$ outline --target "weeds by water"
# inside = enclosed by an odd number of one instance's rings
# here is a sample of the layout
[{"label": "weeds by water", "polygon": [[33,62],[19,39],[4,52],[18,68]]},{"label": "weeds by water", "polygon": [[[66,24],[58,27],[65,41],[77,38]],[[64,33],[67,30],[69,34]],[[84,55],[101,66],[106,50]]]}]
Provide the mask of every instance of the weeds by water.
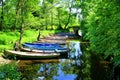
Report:
[{"label": "weeds by water", "polygon": [[1,65],[0,68],[0,80],[20,80],[21,76],[21,73],[18,71],[17,66],[15,63],[13,64],[9,64]]}]

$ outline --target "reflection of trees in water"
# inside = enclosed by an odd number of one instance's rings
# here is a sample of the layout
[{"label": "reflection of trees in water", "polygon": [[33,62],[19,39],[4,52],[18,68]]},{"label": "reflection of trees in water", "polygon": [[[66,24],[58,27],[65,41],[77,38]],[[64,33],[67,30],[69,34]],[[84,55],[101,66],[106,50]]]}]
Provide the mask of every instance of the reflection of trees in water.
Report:
[{"label": "reflection of trees in water", "polygon": [[36,73],[38,70],[40,65],[20,65],[22,66],[18,66],[18,67],[22,74],[21,80],[33,80],[36,76],[37,73]]},{"label": "reflection of trees in water", "polygon": [[52,78],[56,73],[57,75],[58,65],[55,63],[48,63],[44,64],[45,63],[41,64],[36,64],[26,65],[20,66],[18,67],[22,74],[22,76],[21,80],[37,80],[41,77],[43,77],[47,80],[52,80]]},{"label": "reflection of trees in water", "polygon": [[19,68],[23,75],[22,80],[34,80],[32,79],[38,80],[40,78],[44,78],[46,80],[53,80],[53,77],[56,76],[60,76],[59,72],[62,71],[60,72],[64,73],[64,75],[70,74],[73,75],[73,74],[77,76],[78,72],[79,74],[80,68],[81,65],[78,65],[76,61],[78,60],[73,59],[69,60],[71,59],[64,59],[59,62],[61,63],[44,63],[36,64],[21,66],[19,66]]},{"label": "reflection of trees in water", "polygon": [[[38,63],[33,65],[25,66],[20,67],[20,71],[21,70],[23,74],[23,78],[26,78],[26,80],[31,80],[35,79],[36,80],[40,80],[38,79],[42,77],[46,80],[53,80],[53,78],[58,79],[61,77],[61,73],[62,75],[62,76],[66,77],[66,75],[70,77],[70,76],[74,76],[74,80],[97,80],[95,79],[102,80],[108,80],[106,79],[110,80],[110,72],[109,74],[110,70],[108,67],[107,69],[103,67],[100,63],[99,65],[99,59],[98,55],[96,55],[91,52],[90,53],[89,47],[88,49],[89,44],[83,44],[81,48],[82,50],[82,55],[80,55],[80,57],[71,58],[71,57],[67,59],[60,59],[60,62],[58,63]],[[73,50],[75,49],[77,48],[73,48]],[[77,51],[76,49],[75,51]],[[73,52],[72,54],[74,54]]]},{"label": "reflection of trees in water", "polygon": [[72,74],[70,75],[76,74],[77,75],[80,69],[80,65],[77,65],[77,64],[76,60],[73,60],[65,59],[60,61],[62,62],[58,64],[55,63],[41,64],[41,66],[38,71],[38,76],[44,77],[45,79],[46,80],[53,80],[53,76],[60,76],[59,72],[61,72],[67,75],[68,74]]},{"label": "reflection of trees in water", "polygon": [[[111,75],[112,71],[113,70],[111,70],[109,65],[106,65],[102,63],[100,63],[100,55],[95,54],[97,53],[92,53],[91,56],[91,60],[90,58],[91,64],[90,72],[91,74],[91,79],[93,80],[97,80],[95,79],[100,80],[112,80],[112,73]],[[106,64],[107,64],[107,63],[106,62]]]},{"label": "reflection of trees in water", "polygon": [[[80,59],[71,59],[71,60],[65,60],[64,63],[60,64],[60,66],[59,66],[64,73],[64,74],[76,74],[77,75],[77,77],[81,78],[82,76],[78,76],[79,73],[81,75],[82,68],[81,68],[81,62],[79,62],[80,61]],[[78,64],[78,63],[80,63]],[[79,65],[80,64],[80,65]]]},{"label": "reflection of trees in water", "polygon": [[[35,79],[36,80],[40,78],[44,78],[46,80],[53,80],[53,77],[57,76],[55,77],[58,77],[62,75],[58,73],[60,72],[63,73],[64,76],[68,75],[67,76],[67,77],[71,75],[78,80],[80,80],[80,79],[82,76],[82,61],[81,59],[82,55],[81,55],[82,53],[80,49],[80,44],[79,42],[77,43],[73,43],[72,46],[73,47],[70,53],[69,56],[69,58],[67,59],[60,59],[60,63],[38,63],[33,65],[25,66],[24,68],[24,65],[22,69],[21,67],[20,69],[24,75],[23,78],[26,78],[27,80],[31,80]],[[71,57],[71,54],[75,56],[73,57]],[[74,47],[75,45],[77,48]],[[79,55],[76,55],[77,54]]]},{"label": "reflection of trees in water", "polygon": [[81,80],[83,76],[82,70],[83,68],[83,60],[81,58],[83,57],[81,49],[81,45],[80,42],[70,42],[69,47],[70,47],[69,58],[70,59],[66,60],[67,61],[63,63],[65,64],[62,64],[63,68],[62,69],[65,74],[77,74],[76,80]]},{"label": "reflection of trees in water", "polygon": [[69,54],[69,58],[73,58],[77,59],[80,58],[81,54],[82,55],[80,44],[80,42],[70,42],[69,45],[70,50]]},{"label": "reflection of trees in water", "polygon": [[[84,64],[81,65],[82,69],[82,76],[84,80],[112,80],[112,78],[111,71],[109,66],[105,67],[105,65],[100,63],[101,58],[99,57],[101,56],[96,53],[90,50],[89,45],[91,44],[86,43],[88,44],[82,44],[82,48],[81,46],[82,51],[83,55],[82,53],[81,59],[83,60]],[[79,74],[78,76],[80,76]]]},{"label": "reflection of trees in water", "polygon": [[49,63],[47,64],[41,64],[41,66],[38,71],[38,76],[42,76],[47,80],[52,80],[52,78],[56,73],[57,75],[58,65],[55,63]]}]

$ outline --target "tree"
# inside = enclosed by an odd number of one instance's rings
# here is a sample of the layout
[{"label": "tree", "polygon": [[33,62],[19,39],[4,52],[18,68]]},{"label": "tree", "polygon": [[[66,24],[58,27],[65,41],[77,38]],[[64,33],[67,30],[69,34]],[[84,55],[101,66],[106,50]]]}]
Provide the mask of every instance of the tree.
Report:
[{"label": "tree", "polygon": [[0,32],[3,28],[3,6],[4,8],[3,2],[4,4],[3,0],[0,1],[1,5],[1,15],[0,19],[1,17],[0,22]]},{"label": "tree", "polygon": [[18,17],[19,15],[20,3],[21,0],[17,0],[17,2],[15,14],[15,19],[14,23],[13,30],[16,30]]},{"label": "tree", "polygon": [[21,5],[21,21],[20,34],[19,44],[21,44],[22,37],[24,29],[25,23],[24,17],[26,12],[26,8],[25,10],[26,6],[26,4],[27,0],[21,0],[20,7]]},{"label": "tree", "polygon": [[[72,5],[74,5],[74,0],[69,0],[71,1],[67,0],[66,1],[60,0],[27,0],[26,2],[26,6],[25,8],[26,12],[24,16],[25,17],[24,20],[25,29],[29,29],[31,28],[38,29],[38,27],[42,27],[44,29],[53,29],[61,27],[61,29],[67,28],[68,26],[74,23],[77,24],[75,23],[76,19],[76,15],[71,13],[72,9]],[[13,31],[18,30],[20,29],[21,23],[21,0],[1,0],[1,11],[0,9],[1,16],[0,23],[1,27],[0,28],[5,30],[9,30],[8,29]],[[60,9],[57,8],[61,7],[60,8]],[[4,12],[4,16],[3,13],[3,11]],[[71,24],[69,24],[70,22]],[[4,8],[4,11],[3,10]]]},{"label": "tree", "polygon": [[116,60],[117,59],[118,59],[116,55],[119,55],[120,49],[120,47],[118,43],[120,42],[119,38],[119,34],[120,26],[119,28],[120,23],[119,22],[120,18],[119,17],[120,13],[120,9],[119,9],[120,7],[118,3],[117,4],[116,0],[112,1],[111,2],[98,0],[99,1],[93,0],[89,0],[91,1],[86,1],[84,4],[86,3],[86,6],[84,6],[84,9],[88,11],[87,12],[83,14],[86,16],[84,16],[86,21],[85,21],[84,25],[87,29],[87,33],[86,34],[88,40],[89,38],[91,45],[91,49],[97,53],[104,55],[104,58],[108,58],[107,57],[112,55],[114,56],[115,62],[116,64],[120,64],[119,60]]}]

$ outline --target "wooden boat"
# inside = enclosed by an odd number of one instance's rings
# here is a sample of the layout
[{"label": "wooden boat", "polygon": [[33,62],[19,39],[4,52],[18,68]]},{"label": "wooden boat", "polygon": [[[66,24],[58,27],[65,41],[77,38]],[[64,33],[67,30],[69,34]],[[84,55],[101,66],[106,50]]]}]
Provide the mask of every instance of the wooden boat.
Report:
[{"label": "wooden boat", "polygon": [[40,59],[51,58],[55,58],[61,55],[59,54],[61,53],[42,53],[28,52],[15,51],[11,50],[5,50],[4,52],[4,56],[10,58],[8,57],[12,58],[17,57],[15,58],[26,59]]},{"label": "wooden boat", "polygon": [[56,35],[52,35],[50,36],[42,38],[45,39],[49,39],[52,40],[50,39],[55,40],[65,40],[69,37],[67,36],[62,36]]},{"label": "wooden boat", "polygon": [[57,53],[55,52],[60,53],[67,53],[68,51],[68,49],[62,50],[41,50],[35,49],[25,48],[21,48],[21,51],[31,52],[42,53]]},{"label": "wooden boat", "polygon": [[65,48],[57,44],[51,44],[43,43],[45,44],[41,43],[25,43],[24,45],[23,43],[23,48],[21,50],[27,51],[31,52],[29,51],[38,52],[68,52],[68,48]]},{"label": "wooden boat", "polygon": [[62,32],[60,33],[54,34],[57,36],[67,36],[67,39],[71,39],[76,37],[76,35],[77,34],[73,33]]},{"label": "wooden boat", "polygon": [[40,53],[39,52],[41,53],[44,52],[42,53],[46,52],[44,53],[49,52],[47,53],[53,52],[57,52],[54,50],[38,50],[36,49],[24,48],[22,46],[21,51],[32,52]]},{"label": "wooden boat", "polygon": [[61,36],[65,36],[72,37],[77,36],[73,33],[69,33],[65,32],[61,32],[54,35]]},{"label": "wooden boat", "polygon": [[64,45],[67,43],[66,40],[61,40],[49,39],[42,38],[38,41],[36,42],[41,43],[42,42],[43,43],[47,42],[45,43],[53,43],[57,44]]}]

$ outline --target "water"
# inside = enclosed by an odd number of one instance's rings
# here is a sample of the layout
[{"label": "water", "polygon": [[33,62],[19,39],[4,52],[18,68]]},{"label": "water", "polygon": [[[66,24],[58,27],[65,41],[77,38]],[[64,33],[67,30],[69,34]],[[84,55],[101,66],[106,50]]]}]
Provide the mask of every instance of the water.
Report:
[{"label": "water", "polygon": [[[84,49],[81,50],[81,46],[80,42],[70,42],[69,45],[70,51],[68,52],[68,56],[63,58],[56,59],[40,60],[21,60],[19,63],[19,69],[22,73],[23,76],[22,79],[31,80],[112,80],[111,77],[112,77],[111,73],[111,69],[107,66],[99,63],[99,56],[95,54],[91,53],[88,51]],[[84,45],[85,47],[85,44]]]},{"label": "water", "polygon": [[80,57],[82,54],[80,47],[80,42],[72,42],[69,44],[70,50],[70,52],[68,52],[68,57],[64,58],[55,59],[41,60],[21,60],[18,64],[19,66],[18,67],[20,71],[21,71],[23,76],[22,79],[33,80],[80,80],[83,78],[80,75],[81,71],[80,67],[81,69],[82,59],[81,61]]},{"label": "water", "polygon": [[[80,44],[80,42],[70,42],[68,46],[69,46],[70,50],[68,53],[67,57],[61,57],[57,59],[53,59],[35,60],[23,60],[17,61],[18,63],[17,68],[21,73],[22,75],[20,80],[120,80],[118,79],[113,79],[113,74],[112,70],[107,63],[103,62],[102,63],[98,60],[100,60],[100,56],[99,55],[88,50],[88,44]],[[0,73],[0,80],[3,78],[2,80],[4,80],[5,76],[7,76],[11,77],[11,80],[20,74],[14,71],[13,67],[9,67],[9,64],[7,67],[3,66],[3,68],[1,65],[0,70],[2,70]],[[5,75],[9,73],[11,74],[9,75]],[[17,80],[19,79],[14,79]]]},{"label": "water", "polygon": [[69,44],[70,52],[68,54],[69,59],[70,58],[79,59],[82,54],[82,52],[80,46],[80,42],[72,42]]},{"label": "water", "polygon": [[[95,53],[90,51],[88,47],[90,45],[86,44],[82,44],[79,42],[70,42],[68,46],[69,46],[70,50],[68,53],[67,57],[65,56],[63,56],[57,59],[53,59],[35,60],[21,60],[17,61],[17,67],[13,65],[14,66],[10,65],[13,63],[12,60],[10,64],[6,66],[7,65],[0,66],[0,80],[8,80],[6,79],[13,80],[19,80],[19,77],[21,78],[20,80],[119,80],[118,75],[116,79],[113,79],[116,77],[113,77],[113,72],[111,68],[110,68],[108,63],[99,61],[101,60],[98,54]],[[17,69],[20,71],[17,71],[15,70]],[[23,76],[19,76],[19,75],[21,75]],[[21,72],[21,74],[19,73],[20,72]]]}]

